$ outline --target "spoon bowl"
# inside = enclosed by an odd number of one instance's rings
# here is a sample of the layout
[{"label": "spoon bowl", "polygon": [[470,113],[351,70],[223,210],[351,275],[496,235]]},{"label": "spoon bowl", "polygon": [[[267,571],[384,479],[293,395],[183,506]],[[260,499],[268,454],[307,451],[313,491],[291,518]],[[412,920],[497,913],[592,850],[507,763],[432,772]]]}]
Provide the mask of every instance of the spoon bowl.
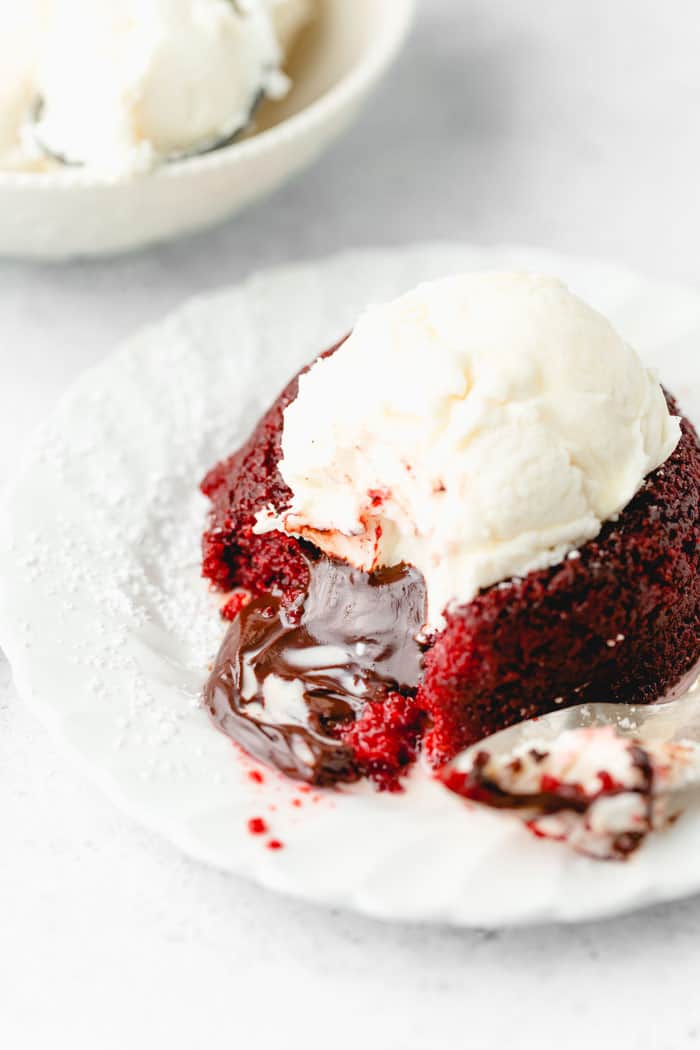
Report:
[{"label": "spoon bowl", "polygon": [[685,806],[696,802],[700,778],[700,690],[696,684],[687,693],[665,703],[647,706],[590,702],[530,720],[493,735],[461,753],[439,775],[446,787],[469,801],[515,814],[539,838],[553,839],[593,858],[624,860],[637,850],[648,834],[671,826],[681,815]]}]

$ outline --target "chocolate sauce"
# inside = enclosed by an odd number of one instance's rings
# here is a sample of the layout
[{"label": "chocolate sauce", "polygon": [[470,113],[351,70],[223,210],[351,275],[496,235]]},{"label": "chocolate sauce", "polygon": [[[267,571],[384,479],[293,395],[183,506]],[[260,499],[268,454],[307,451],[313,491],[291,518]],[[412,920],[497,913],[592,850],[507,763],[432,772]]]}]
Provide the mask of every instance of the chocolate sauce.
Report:
[{"label": "chocolate sauce", "polygon": [[352,754],[339,738],[338,729],[354,721],[367,702],[380,701],[391,691],[414,694],[422,673],[422,651],[416,638],[425,623],[426,595],[423,577],[414,568],[400,565],[368,574],[326,557],[309,564],[310,584],[301,604],[286,609],[276,595],[259,596],[244,607],[226,635],[205,690],[205,703],[217,725],[257,758],[298,779],[318,784],[357,780]]}]

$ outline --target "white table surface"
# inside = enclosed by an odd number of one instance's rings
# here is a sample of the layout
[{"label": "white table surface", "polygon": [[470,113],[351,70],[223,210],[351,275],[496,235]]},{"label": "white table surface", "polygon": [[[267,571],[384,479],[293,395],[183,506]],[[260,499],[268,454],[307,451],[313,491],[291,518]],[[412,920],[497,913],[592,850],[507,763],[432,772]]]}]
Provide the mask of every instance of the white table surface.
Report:
[{"label": "white table surface", "polygon": [[[685,1048],[700,1041],[700,899],[598,924],[492,933],[387,926],[290,902],[196,865],[116,812],[70,765],[15,695],[6,662],[0,662],[0,1045],[11,1050],[40,1046],[76,1048],[215,1046],[307,1048],[365,1046],[396,1050],[581,1047]],[[24,438],[74,376],[109,352],[116,342],[192,294],[236,280],[256,268],[353,246],[438,238],[526,242],[627,263],[656,276],[698,282],[700,13],[694,0],[658,4],[629,0],[424,0],[418,26],[403,57],[359,124],[318,166],[266,202],[215,231],[110,262],[39,266],[0,262],[0,479],[7,473]]]}]

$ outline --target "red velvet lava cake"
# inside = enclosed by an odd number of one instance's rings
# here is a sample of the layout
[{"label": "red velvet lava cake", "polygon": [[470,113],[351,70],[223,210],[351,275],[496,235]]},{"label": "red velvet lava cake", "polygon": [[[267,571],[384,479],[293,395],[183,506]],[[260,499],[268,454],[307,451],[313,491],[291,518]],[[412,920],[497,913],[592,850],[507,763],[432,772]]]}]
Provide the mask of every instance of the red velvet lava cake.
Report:
[{"label": "red velvet lava cake", "polygon": [[[283,475],[285,412],[300,392],[298,375],[278,397],[242,448],[208,472],[201,487],[212,504],[203,542],[203,575],[226,597],[221,612],[231,623],[206,689],[206,703],[216,723],[253,755],[299,779],[323,785],[370,776],[381,788],[395,789],[420,752],[437,768],[469,745],[517,721],[588,700],[649,703],[668,695],[693,671],[700,657],[700,578],[698,559],[700,487],[700,442],[690,421],[680,418],[680,437],[661,465],[647,473],[621,511],[602,522],[593,538],[552,556],[551,563],[480,586],[468,600],[459,600],[459,585],[436,624],[425,623],[428,576],[408,562],[359,566],[327,549],[323,521],[315,531],[280,526],[295,496]],[[319,358],[324,362],[349,351],[354,335]],[[367,493],[370,508],[386,499],[386,487]],[[262,514],[279,523],[277,528],[260,529]],[[666,396],[670,417],[679,414],[674,400]]]}]

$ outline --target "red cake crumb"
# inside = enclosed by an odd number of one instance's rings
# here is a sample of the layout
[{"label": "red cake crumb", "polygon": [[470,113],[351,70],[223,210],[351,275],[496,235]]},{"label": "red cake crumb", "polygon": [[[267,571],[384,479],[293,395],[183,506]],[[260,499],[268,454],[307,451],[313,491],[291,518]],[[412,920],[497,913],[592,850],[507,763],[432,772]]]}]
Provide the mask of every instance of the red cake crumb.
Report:
[{"label": "red cake crumb", "polygon": [[[541,839],[548,839],[556,841],[555,837],[545,833],[539,826],[536,821],[527,821],[525,825],[526,829],[536,838]],[[563,835],[559,837],[561,841],[565,840]]]},{"label": "red cake crumb", "polygon": [[380,789],[392,791],[400,790],[400,777],[415,760],[425,721],[425,714],[417,705],[415,699],[398,693],[390,693],[385,701],[369,703],[356,721],[342,728],[341,735],[344,744],[352,749],[357,767],[361,774],[372,778]]},{"label": "red cake crumb", "polygon": [[624,785],[617,781],[607,770],[600,770],[597,774],[601,784],[601,788],[603,792],[610,793],[623,790]]},{"label": "red cake crumb", "polygon": [[250,833],[256,835],[265,834],[268,829],[266,822],[260,817],[250,818],[248,822],[248,829]]},{"label": "red cake crumb", "polygon": [[[383,702],[368,703],[355,722],[340,728],[343,742],[352,750],[358,773],[374,778],[380,787],[394,789],[422,746],[434,766],[441,766],[463,748],[515,722],[590,699],[645,704],[661,698],[685,676],[700,659],[700,444],[692,424],[682,419],[682,437],[674,453],[645,483],[616,521],[606,522],[598,536],[558,565],[484,589],[473,600],[448,611],[444,628],[429,640],[424,659],[424,675],[415,698],[391,692]],[[278,470],[284,409],[298,392],[296,377],[263,417],[244,447],[208,473],[201,487],[212,503],[209,525],[203,539],[203,575],[223,592],[241,587],[255,596],[273,592],[289,610],[304,597],[309,581],[309,562],[317,561],[321,553],[309,543],[275,532],[259,535],[252,533],[257,513],[270,505],[277,513],[287,508],[291,495]],[[677,405],[669,398],[670,411],[677,412]]]},{"label": "red cake crumb", "polygon": [[273,850],[278,850],[283,848],[283,843],[276,839],[270,839],[266,844],[268,849]]},{"label": "red cake crumb", "polygon": [[261,785],[264,781],[264,776],[260,771],[256,770],[251,770],[248,774],[249,779],[254,782]]},{"label": "red cake crumb", "polygon": [[222,618],[232,622],[250,600],[251,596],[248,591],[238,590],[221,606],[220,613]]},{"label": "red cake crumb", "polygon": [[[548,774],[543,774],[540,779],[539,790],[544,793],[556,793],[562,786],[560,779]],[[574,784],[569,786],[576,792],[583,791],[580,785]]]}]

